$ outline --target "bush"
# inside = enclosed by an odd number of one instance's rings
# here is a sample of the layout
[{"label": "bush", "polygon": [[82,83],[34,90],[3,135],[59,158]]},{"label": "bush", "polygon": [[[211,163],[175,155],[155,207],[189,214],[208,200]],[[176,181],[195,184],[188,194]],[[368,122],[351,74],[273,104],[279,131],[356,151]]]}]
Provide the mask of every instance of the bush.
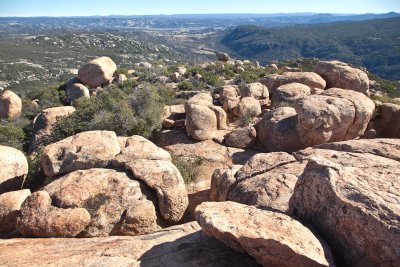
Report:
[{"label": "bush", "polygon": [[126,76],[130,75],[128,73],[128,69],[126,68],[118,68],[115,73],[116,75],[123,74]]},{"label": "bush", "polygon": [[22,128],[11,125],[0,125],[0,145],[12,147],[22,151],[24,150],[24,146],[26,137],[24,130]]},{"label": "bush", "polygon": [[192,182],[196,181],[197,178],[200,172],[200,166],[204,163],[205,159],[201,157],[198,157],[194,159],[184,159],[176,156],[172,156],[172,162],[177,168],[180,172],[182,176],[185,183],[188,184]]},{"label": "bush", "polygon": [[191,82],[187,81],[183,81],[178,84],[178,88],[179,90],[188,91],[193,89],[193,84]]}]

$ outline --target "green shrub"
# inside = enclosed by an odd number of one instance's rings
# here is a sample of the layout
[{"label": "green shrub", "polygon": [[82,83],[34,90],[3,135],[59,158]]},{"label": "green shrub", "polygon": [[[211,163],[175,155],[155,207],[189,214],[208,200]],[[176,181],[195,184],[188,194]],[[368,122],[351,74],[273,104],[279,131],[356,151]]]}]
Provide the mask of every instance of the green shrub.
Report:
[{"label": "green shrub", "polygon": [[22,128],[11,125],[0,125],[0,145],[12,147],[22,151],[24,150],[24,146],[26,137],[24,130]]},{"label": "green shrub", "polygon": [[172,162],[177,168],[180,172],[182,176],[185,183],[188,184],[195,181],[199,175],[200,171],[200,166],[204,163],[205,159],[201,157],[198,157],[194,159],[186,159],[176,156],[172,156]]},{"label": "green shrub", "polygon": [[185,80],[185,81],[180,82],[178,85],[178,89],[181,90],[186,91],[193,90],[193,84],[190,82]]},{"label": "green shrub", "polygon": [[126,76],[130,75],[128,73],[128,69],[126,68],[118,68],[115,73],[118,75],[120,74],[124,74]]}]

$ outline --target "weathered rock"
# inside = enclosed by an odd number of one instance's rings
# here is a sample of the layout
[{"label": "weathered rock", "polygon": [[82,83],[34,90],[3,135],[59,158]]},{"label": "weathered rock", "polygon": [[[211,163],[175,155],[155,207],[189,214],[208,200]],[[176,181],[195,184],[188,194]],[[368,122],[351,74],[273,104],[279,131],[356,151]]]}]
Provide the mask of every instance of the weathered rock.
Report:
[{"label": "weathered rock", "polygon": [[9,90],[4,90],[6,91],[0,92],[0,118],[9,119],[14,119],[20,116],[22,111],[22,101],[20,97],[13,92]]},{"label": "weathered rock", "polygon": [[226,62],[230,60],[230,56],[226,53],[222,52],[215,52],[215,53],[217,60]]},{"label": "weathered rock", "polygon": [[0,236],[5,235],[12,235],[15,230],[15,224],[20,212],[21,205],[25,200],[31,193],[29,189],[20,190],[4,193],[0,195]]},{"label": "weathered rock", "polygon": [[178,66],[176,70],[180,75],[184,75],[187,71],[186,67],[182,66],[179,66],[179,68]]},{"label": "weathered rock", "polygon": [[256,130],[255,128],[251,126],[246,126],[248,127],[239,128],[234,130],[226,135],[224,140],[227,146],[241,148],[246,148],[250,147],[255,143],[256,139]]},{"label": "weathered rock", "polygon": [[227,245],[238,251],[244,251],[253,257],[261,264],[265,266],[335,266],[329,247],[322,240],[318,238],[307,228],[297,221],[284,214],[263,210],[233,202],[205,202],[198,206],[195,213],[198,222],[205,232],[209,235],[217,238],[222,241]]},{"label": "weathered rock", "polygon": [[272,108],[276,108],[282,106],[286,106],[293,105],[297,100],[308,96],[311,95],[311,88],[303,84],[297,83],[289,83],[291,84],[286,84],[281,86],[277,88],[271,99],[271,106]]},{"label": "weathered rock", "polygon": [[240,101],[234,110],[234,114],[239,117],[253,117],[257,116],[262,113],[261,112],[261,106],[258,100],[252,97],[245,97],[240,99]]},{"label": "weathered rock", "polygon": [[354,135],[348,135],[349,131],[358,133],[359,129],[352,129],[356,114],[355,107],[351,101],[345,99],[319,95],[313,95],[295,102],[294,107],[297,113],[297,132],[301,142],[305,148],[306,147],[330,142],[341,141],[351,139]]},{"label": "weathered rock", "polygon": [[358,69],[350,67],[348,64],[342,62],[336,61],[320,61],[316,66],[314,71],[320,75],[326,80],[327,88],[331,88],[334,87],[352,90],[368,95],[369,81],[368,77],[366,73]]},{"label": "weathered rock", "polygon": [[250,266],[259,266],[250,256],[235,251],[227,247],[217,239],[207,236],[201,229],[196,222],[171,227],[156,233],[133,237],[125,236],[111,237],[68,239],[64,238],[36,239],[18,239],[0,240],[0,263],[9,266],[102,266],[163,266],[170,267],[174,266],[191,267],[198,266],[217,267],[230,266],[235,267]]},{"label": "weathered rock", "polygon": [[47,137],[51,134],[51,130],[58,119],[68,116],[74,112],[75,112],[75,108],[71,106],[62,106],[58,107],[49,108],[44,110],[34,118],[33,123],[33,137],[30,146],[30,153],[32,153],[41,143],[45,141]]},{"label": "weathered rock", "polygon": [[236,88],[232,85],[225,85],[221,88],[220,93],[220,100],[219,100],[221,104],[222,104],[229,99],[236,99],[238,96]]},{"label": "weathered rock", "polygon": [[231,167],[233,168],[220,169],[216,169],[213,174],[211,178],[210,193],[210,201],[226,201],[228,198],[229,193],[232,188],[236,183],[235,173],[243,166],[241,165],[235,165]]},{"label": "weathered rock", "polygon": [[185,124],[188,135],[197,140],[207,140],[211,139],[215,136],[218,129],[225,129],[227,122],[227,115],[223,109],[212,104],[212,98],[209,94],[205,93],[201,93],[188,100],[185,106],[186,116],[186,120]]},{"label": "weathered rock", "polygon": [[278,151],[293,152],[303,148],[296,130],[297,120],[297,113],[293,108],[289,107],[281,107],[268,112],[264,115],[261,121],[256,125],[257,133],[257,138],[261,144],[263,144],[268,152]]},{"label": "weathered rock", "polygon": [[298,68],[288,67],[289,66],[285,66],[281,68],[281,71],[284,72],[302,72],[302,69]]},{"label": "weathered rock", "polygon": [[[156,222],[157,218],[155,208],[152,202],[146,199],[146,196],[142,192],[139,182],[133,180],[124,172],[120,172],[109,169],[97,169],[92,169],[72,172],[58,179],[44,187],[43,190],[47,191],[52,199],[53,205],[60,209],[61,214],[63,209],[80,208],[84,208],[90,215],[90,222],[83,231],[81,231],[80,236],[89,237],[115,235],[132,235],[145,234],[153,232],[160,228]],[[42,216],[51,217],[51,212],[48,216],[45,212]]]},{"label": "weathered rock", "polygon": [[114,81],[116,82],[114,83],[120,84],[125,83],[123,82],[127,81],[127,79],[126,75],[121,73],[122,74],[118,74]]},{"label": "weathered rock", "polygon": [[269,97],[269,92],[267,87],[259,82],[254,82],[256,83],[252,83],[248,84],[242,88],[241,93],[241,97],[253,97],[257,99],[268,99]]},{"label": "weathered rock", "polygon": [[376,137],[395,138],[400,138],[400,105],[393,104],[387,103],[382,103],[377,109],[377,117],[372,120],[373,126],[372,128],[376,131]]},{"label": "weathered rock", "polygon": [[63,209],[52,206],[52,200],[46,191],[38,191],[27,197],[27,198],[21,207],[21,215],[18,217],[16,225],[17,230],[22,234],[27,236],[44,237],[73,237],[84,231],[90,220],[90,215],[85,208],[73,208]]},{"label": "weathered rock", "polygon": [[83,83],[91,88],[95,88],[104,84],[110,83],[113,77],[113,75],[116,70],[116,65],[111,58],[102,56],[104,57],[99,57],[92,60],[85,64],[79,69],[78,74],[79,78]]},{"label": "weathered rock", "polygon": [[293,83],[300,83],[309,86],[310,88],[314,88],[325,89],[326,83],[324,79],[316,73],[312,72],[287,72],[281,75],[275,74],[266,77],[261,79],[260,82],[265,85],[266,85],[269,91],[270,95],[274,94],[276,89],[281,86],[286,84]]},{"label": "weathered rock", "polygon": [[55,176],[68,173],[73,171],[107,166],[116,155],[119,154],[121,149],[116,134],[110,131],[90,131],[86,132],[82,132],[45,147],[41,159],[41,166],[43,169],[46,176],[53,179]]},{"label": "weathered rock", "polygon": [[[392,159],[382,157],[367,153],[358,153],[335,151],[324,149],[307,149],[298,153],[296,157],[309,159],[307,166],[297,182],[292,199],[290,201],[290,213],[315,227],[332,248],[340,264],[348,266],[398,266],[400,262],[399,252],[400,234],[400,211],[399,207],[400,199],[398,192],[400,188],[399,178],[400,172],[400,162]],[[391,149],[398,149],[398,144]],[[372,141],[368,140],[365,147]],[[360,152],[356,145],[354,149]],[[356,143],[363,143],[362,139]],[[353,150],[349,146],[347,150]]]},{"label": "weathered rock", "polygon": [[90,93],[88,88],[82,84],[80,83],[75,83],[69,88],[67,90],[68,101],[71,102],[73,102],[79,98],[83,97],[86,98],[90,98]]},{"label": "weathered rock", "polygon": [[[188,197],[183,179],[179,171],[172,162],[164,160],[151,160],[141,159],[135,160],[133,159],[128,162],[123,162],[126,168],[131,171],[134,177],[142,181],[151,188],[156,191],[158,198],[158,203],[160,212],[164,219],[170,222],[178,222],[182,217],[188,205]],[[119,165],[122,165],[122,162],[118,162]]]},{"label": "weathered rock", "polygon": [[373,101],[366,96],[361,93],[349,90],[342,89],[336,88],[331,88],[325,91],[320,95],[324,95],[341,98],[351,101],[354,106],[355,110],[355,117],[353,122],[350,126],[346,135],[345,139],[353,139],[357,137],[362,136],[367,128],[368,124],[372,117],[375,109],[375,105]]},{"label": "weathered rock", "polygon": [[0,145],[0,194],[5,192],[18,190],[22,188],[24,182],[28,171],[28,163],[26,158],[24,154],[20,151],[11,147],[3,146]]},{"label": "weathered rock", "polygon": [[279,69],[277,65],[275,64],[270,64],[270,66],[269,66],[272,71],[277,71],[275,72],[279,71]]}]

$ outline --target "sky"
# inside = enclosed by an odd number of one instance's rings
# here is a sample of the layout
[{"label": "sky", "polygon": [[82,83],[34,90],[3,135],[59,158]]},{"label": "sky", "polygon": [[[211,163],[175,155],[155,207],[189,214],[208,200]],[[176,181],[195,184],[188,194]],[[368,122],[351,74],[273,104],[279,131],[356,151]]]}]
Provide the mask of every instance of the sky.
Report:
[{"label": "sky", "polygon": [[179,14],[244,13],[258,13],[258,14],[307,12],[322,13],[344,13],[348,14],[375,13],[400,12],[400,0],[288,0],[118,0],[114,1],[110,0],[0,0],[0,17],[13,16],[65,16],[122,15]]}]

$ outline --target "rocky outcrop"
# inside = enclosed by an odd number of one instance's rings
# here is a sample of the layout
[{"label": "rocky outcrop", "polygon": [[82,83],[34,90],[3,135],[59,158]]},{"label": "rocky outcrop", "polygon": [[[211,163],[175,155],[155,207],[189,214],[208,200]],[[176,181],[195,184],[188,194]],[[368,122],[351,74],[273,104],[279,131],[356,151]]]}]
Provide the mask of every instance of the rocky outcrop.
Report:
[{"label": "rocky outcrop", "polygon": [[84,85],[80,83],[75,83],[71,86],[66,88],[68,89],[66,91],[67,93],[68,101],[71,103],[78,99],[79,98],[83,97],[86,98],[90,98],[90,93],[88,88]]},{"label": "rocky outcrop", "polygon": [[90,88],[95,88],[111,82],[113,77],[113,75],[117,68],[116,65],[111,58],[102,56],[104,57],[99,57],[92,60],[85,64],[79,69],[78,74],[79,78],[83,84],[88,86]]},{"label": "rocky outcrop", "polygon": [[0,145],[0,194],[5,192],[17,190],[21,189],[25,180],[26,176],[28,172],[28,163],[26,158],[24,154],[20,151],[16,149],[9,147]]},{"label": "rocky outcrop", "polygon": [[22,111],[22,101],[20,97],[13,92],[9,90],[4,90],[6,91],[0,92],[0,118],[7,119],[11,120],[16,118],[19,117]]},{"label": "rocky outcrop", "polygon": [[321,239],[316,237],[310,230],[297,221],[284,214],[263,210],[233,202],[205,202],[198,206],[195,212],[197,220],[204,231],[209,235],[217,238],[235,250],[246,252],[253,257],[264,266],[335,266],[329,247]]},{"label": "rocky outcrop", "polygon": [[297,120],[297,113],[293,108],[289,107],[281,107],[268,112],[264,115],[260,122],[256,125],[257,133],[257,138],[260,143],[263,144],[267,151],[271,152],[275,151],[295,152],[303,147],[301,143],[298,135],[296,130]]},{"label": "rocky outcrop", "polygon": [[220,93],[220,100],[219,100],[221,104],[222,104],[229,99],[235,99],[238,97],[237,88],[232,85],[225,85],[221,88]]},{"label": "rocky outcrop", "polygon": [[254,82],[256,83],[251,83],[244,86],[241,91],[241,97],[252,97],[258,99],[268,99],[269,97],[269,93],[268,88],[259,82]]},{"label": "rocky outcrop", "polygon": [[18,217],[16,225],[17,230],[22,234],[27,236],[44,237],[74,237],[84,230],[90,221],[90,215],[86,209],[82,208],[76,208],[74,207],[66,209],[59,208],[52,206],[52,200],[49,194],[45,191],[38,191],[27,197],[27,198],[21,207],[21,215]]},{"label": "rocky outcrop", "polygon": [[350,67],[348,64],[342,62],[336,61],[320,61],[316,66],[314,71],[320,75],[325,79],[327,84],[327,88],[335,87],[340,88],[357,91],[366,95],[368,94],[369,84],[369,79],[366,73],[358,69]]},{"label": "rocky outcrop", "polygon": [[398,193],[400,186],[398,178],[400,174],[400,163],[397,158],[400,150],[399,140],[358,140],[322,145],[318,148],[304,150],[296,153],[296,158],[305,159],[309,161],[303,173],[299,178],[290,201],[290,212],[305,222],[312,225],[330,245],[340,263],[347,266],[396,266],[400,264],[398,245],[400,241],[400,212],[399,208],[400,198]]},{"label": "rocky outcrop", "polygon": [[286,84],[281,86],[277,88],[271,100],[271,106],[272,108],[276,108],[282,106],[289,106],[293,105],[296,101],[300,99],[308,96],[311,95],[311,88],[303,84],[297,83],[289,83],[291,84]]},{"label": "rocky outcrop", "polygon": [[252,97],[243,97],[238,104],[234,109],[234,114],[238,117],[243,117],[241,118],[249,117],[249,118],[257,116],[262,113],[260,102],[256,99]]},{"label": "rocky outcrop", "polygon": [[256,139],[256,129],[252,126],[246,126],[248,127],[244,127],[236,129],[226,135],[224,139],[226,145],[232,147],[242,148],[246,148],[250,147],[255,143]]},{"label": "rocky outcrop", "polygon": [[212,98],[209,94],[205,93],[201,93],[188,100],[185,106],[186,116],[186,126],[187,134],[193,138],[200,141],[205,140],[212,139],[216,135],[216,131],[220,129],[225,129],[227,122],[227,116],[224,110],[221,108],[213,105]]},{"label": "rocky outcrop", "polygon": [[312,88],[324,89],[326,86],[326,82],[321,76],[316,73],[312,72],[287,72],[281,75],[275,74],[266,77],[261,79],[260,82],[267,86],[269,91],[270,95],[274,94],[276,89],[281,86],[286,84],[293,83],[298,83],[306,85]]},{"label": "rocky outcrop", "polygon": [[45,147],[41,158],[41,166],[46,176],[53,179],[55,176],[68,173],[73,171],[107,166],[116,155],[120,153],[121,149],[119,145],[118,139],[115,133],[110,131],[90,131],[79,133],[74,136],[69,137],[58,142],[49,145]]},{"label": "rocky outcrop", "polygon": [[33,132],[32,130],[33,137],[31,142],[29,150],[31,154],[40,144],[42,144],[51,133],[53,126],[56,122],[60,118],[68,116],[74,112],[75,112],[75,108],[71,106],[62,106],[58,107],[49,108],[44,110],[34,118],[33,123]]},{"label": "rocky outcrop", "polygon": [[13,234],[15,230],[15,224],[18,217],[20,213],[20,209],[22,204],[25,200],[31,193],[29,189],[20,190],[4,193],[0,195],[0,237],[5,236],[9,236]]},{"label": "rocky outcrop", "polygon": [[171,227],[152,234],[132,237],[126,236],[100,237],[102,238],[58,239],[54,238],[48,239],[18,239],[0,240],[0,262],[5,265],[26,266],[128,266],[174,266],[191,267],[196,266],[219,267],[227,266],[236,267],[248,266],[252,267],[259,266],[251,257],[246,254],[234,251],[215,238],[207,236],[196,223],[192,223]]},{"label": "rocky outcrop", "polygon": [[[153,203],[146,198],[145,194],[150,195],[138,182],[134,180],[126,173],[108,169],[101,169],[95,168],[87,170],[76,171],[61,177],[43,188],[50,195],[53,205],[61,211],[73,208],[84,208],[90,215],[90,221],[86,227],[80,233],[80,237],[106,236],[111,235],[134,235],[152,233],[161,227],[156,223],[157,219],[156,211]],[[41,215],[51,219],[52,213]],[[26,221],[24,215],[22,215],[22,221]]]}]

